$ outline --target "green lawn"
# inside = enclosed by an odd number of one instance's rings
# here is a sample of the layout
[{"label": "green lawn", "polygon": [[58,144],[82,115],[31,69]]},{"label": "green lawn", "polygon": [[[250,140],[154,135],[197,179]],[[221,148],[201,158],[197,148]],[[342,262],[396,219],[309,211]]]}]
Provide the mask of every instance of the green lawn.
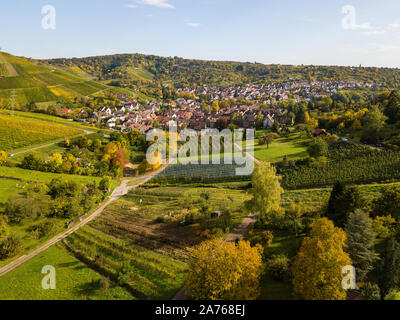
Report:
[{"label": "green lawn", "polygon": [[307,157],[306,147],[301,145],[301,137],[297,134],[293,134],[286,138],[280,138],[274,141],[270,147],[264,146],[259,146],[257,139],[254,148],[255,156],[258,160],[271,162],[275,162],[282,161],[285,156],[287,156],[289,160],[294,160],[302,158]]},{"label": "green lawn", "polygon": [[[88,299],[93,300],[129,300],[133,299],[130,294],[120,287],[111,284],[109,289],[104,292],[98,290],[94,290],[91,285],[92,280],[96,280],[101,278],[101,276],[70,255],[64,249],[54,246],[47,250],[21,266],[0,278],[0,300],[84,300]],[[42,280],[45,275],[41,273],[43,267],[49,265],[54,266],[56,271],[56,290],[44,290],[42,287]]]}]

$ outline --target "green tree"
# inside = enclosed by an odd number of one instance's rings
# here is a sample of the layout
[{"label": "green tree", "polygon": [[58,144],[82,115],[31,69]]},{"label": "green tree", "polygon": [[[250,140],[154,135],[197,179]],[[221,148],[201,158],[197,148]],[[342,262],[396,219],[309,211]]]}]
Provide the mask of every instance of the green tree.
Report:
[{"label": "green tree", "polygon": [[400,186],[390,186],[382,189],[380,196],[375,200],[374,205],[377,215],[382,216],[392,216],[393,218],[400,219]]},{"label": "green tree", "polygon": [[390,239],[387,244],[379,269],[379,285],[381,289],[382,296],[386,296],[392,289],[400,288],[400,244],[394,239]]},{"label": "green tree", "polygon": [[387,118],[377,106],[373,106],[371,110],[364,116],[363,123],[363,132],[362,139],[369,143],[376,143],[380,138],[381,130],[385,125]]},{"label": "green tree", "polygon": [[367,213],[366,213],[361,210],[357,210],[354,212],[349,214],[345,229],[347,235],[347,239],[346,243],[348,248],[346,250],[349,254],[355,268],[356,268],[357,280],[363,281],[368,273],[373,269],[374,262],[379,258],[374,248],[376,236],[373,231],[371,221]]},{"label": "green tree", "polygon": [[354,187],[347,187],[344,183],[338,182],[333,188],[328,204],[327,212],[327,216],[330,220],[334,221],[335,225],[339,227],[344,227],[348,217],[348,214],[362,207],[362,201],[360,193],[358,188]]},{"label": "green tree", "polygon": [[321,138],[317,138],[308,146],[307,150],[310,156],[311,157],[316,158],[320,157],[327,156],[329,147],[327,142],[323,139]]},{"label": "green tree", "polygon": [[280,206],[281,197],[284,191],[280,184],[280,177],[277,176],[276,172],[276,168],[269,163],[263,162],[256,167],[252,176],[252,187],[249,191],[249,193],[252,197],[252,199],[246,202],[246,206],[249,210],[261,215],[265,215],[275,210],[278,210]]},{"label": "green tree", "polygon": [[391,92],[389,97],[388,102],[384,110],[384,113],[387,118],[387,122],[390,124],[394,124],[398,121],[400,120],[400,96],[399,91],[395,90]]}]

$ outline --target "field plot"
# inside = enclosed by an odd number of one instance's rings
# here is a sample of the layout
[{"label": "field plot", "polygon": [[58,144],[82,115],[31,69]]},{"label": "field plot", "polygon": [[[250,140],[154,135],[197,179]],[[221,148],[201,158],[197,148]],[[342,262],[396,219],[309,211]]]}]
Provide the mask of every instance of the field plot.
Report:
[{"label": "field plot", "polygon": [[[112,284],[108,290],[101,290],[97,289],[93,286],[93,282],[102,278],[98,273],[88,268],[78,260],[66,252],[66,250],[56,246],[53,246],[47,250],[21,266],[11,272],[0,278],[0,300],[88,300],[131,300],[132,296],[126,291],[120,287]],[[43,266],[50,265],[56,268],[56,290],[44,290],[42,287],[42,280],[45,275],[41,273]]]},{"label": "field plot", "polygon": [[186,269],[187,249],[206,239],[202,234],[206,228],[213,229],[221,227],[222,218],[213,218],[208,220],[187,225],[182,223],[201,200],[202,194],[207,192],[211,195],[207,202],[211,210],[232,211],[232,221],[227,228],[228,232],[239,224],[245,215],[241,210],[242,202],[248,197],[242,191],[236,190],[197,188],[140,188],[132,191],[126,196],[109,206],[102,215],[78,232],[70,236],[67,240],[67,248],[79,259],[92,268],[128,289],[134,297],[141,299],[151,298],[156,299],[171,299],[184,283]]},{"label": "field plot", "polygon": [[[60,177],[62,179],[75,181],[81,184],[86,184],[90,183],[94,181],[98,184],[102,177],[93,177],[73,175],[63,174],[47,173],[43,172],[26,170],[19,168],[4,167],[0,167],[0,213],[4,208],[5,203],[9,197],[25,191],[31,185],[38,182],[43,183],[49,183],[52,179]],[[113,182],[113,189],[116,185],[116,182]]]},{"label": "field plot", "polygon": [[83,133],[79,129],[46,122],[34,119],[29,119],[17,116],[12,117],[4,114],[0,114],[0,150],[10,151],[21,148],[54,140],[76,135]]}]

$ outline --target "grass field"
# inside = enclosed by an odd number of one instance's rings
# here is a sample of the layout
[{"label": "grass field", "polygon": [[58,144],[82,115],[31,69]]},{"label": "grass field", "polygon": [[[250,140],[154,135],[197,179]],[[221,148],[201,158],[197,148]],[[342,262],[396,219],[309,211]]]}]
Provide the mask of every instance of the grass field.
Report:
[{"label": "grass field", "polygon": [[294,160],[306,157],[308,156],[306,148],[300,144],[302,140],[299,134],[293,134],[286,138],[280,138],[276,140],[271,144],[269,148],[265,145],[266,146],[259,146],[256,139],[255,147],[254,145],[255,158],[261,161],[275,162],[282,161],[285,156],[287,156],[289,160]]},{"label": "grass field", "polygon": [[[78,260],[73,257],[60,247],[53,246],[26,263],[11,272],[0,278],[0,300],[88,300],[131,300],[132,296],[126,291],[120,287],[112,284],[108,290],[104,292],[94,289],[91,285],[92,280],[97,280],[101,278],[99,274],[88,268]],[[42,287],[42,280],[45,275],[41,273],[43,267],[49,265],[55,267],[56,273],[56,290],[44,290]]]},{"label": "grass field", "polygon": [[74,128],[57,124],[53,124],[43,121],[35,119],[30,119],[18,116],[12,116],[4,114],[0,114],[0,149],[9,152],[13,150],[62,138],[77,135],[83,132],[77,128]]}]

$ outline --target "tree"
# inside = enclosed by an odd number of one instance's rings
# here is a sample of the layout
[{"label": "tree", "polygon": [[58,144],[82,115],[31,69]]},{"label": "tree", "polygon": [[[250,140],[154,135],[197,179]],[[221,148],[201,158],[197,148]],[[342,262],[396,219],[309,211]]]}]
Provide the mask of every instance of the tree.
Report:
[{"label": "tree", "polygon": [[382,216],[391,216],[398,219],[400,218],[400,186],[390,186],[382,189],[380,196],[375,200],[374,204],[375,210],[377,215]]},{"label": "tree", "polygon": [[328,154],[328,150],[329,148],[328,144],[325,140],[321,138],[317,138],[308,146],[307,150],[310,156],[311,157],[316,158],[325,156]]},{"label": "tree", "polygon": [[11,258],[16,256],[23,251],[24,247],[24,244],[22,239],[16,235],[12,234],[2,242],[0,244],[0,259],[6,259]]},{"label": "tree", "polygon": [[357,280],[363,281],[366,276],[373,268],[374,263],[379,258],[374,249],[374,247],[376,236],[372,228],[372,224],[368,215],[368,214],[359,209],[354,212],[349,214],[345,229],[347,236],[347,253],[349,254],[354,266],[356,269]]},{"label": "tree", "polygon": [[284,191],[280,184],[280,177],[277,176],[276,172],[276,168],[269,163],[263,162],[256,167],[252,176],[252,187],[249,191],[250,195],[252,195],[252,199],[246,202],[247,208],[252,211],[261,215],[269,214],[271,211],[278,210],[280,206],[281,197]]},{"label": "tree", "polygon": [[226,242],[221,239],[219,239],[201,243],[197,248],[190,249],[189,268],[186,285],[187,292],[193,300],[252,300],[257,298],[259,294],[259,281],[262,271],[262,266],[261,247],[251,247],[249,242],[241,241],[238,244]]},{"label": "tree", "polygon": [[4,166],[6,164],[7,160],[7,153],[4,151],[0,151],[0,166]]},{"label": "tree", "polygon": [[376,143],[379,139],[381,130],[385,125],[387,118],[380,110],[377,106],[373,106],[371,110],[365,115],[363,121],[364,122],[363,129],[364,127],[362,139],[369,143]]},{"label": "tree", "polygon": [[110,177],[105,177],[100,181],[99,186],[99,188],[102,192],[107,193],[109,193],[111,190],[111,183],[112,181]]},{"label": "tree", "polygon": [[269,148],[270,144],[277,138],[277,134],[275,133],[267,133],[269,134],[264,134],[259,137],[258,141],[259,145],[267,145],[267,148]]},{"label": "tree", "polygon": [[362,207],[362,202],[360,193],[358,188],[354,187],[347,187],[344,183],[338,182],[333,188],[328,204],[327,212],[327,216],[330,220],[334,221],[335,225],[339,227],[344,227],[349,213],[354,211]]},{"label": "tree", "polygon": [[400,95],[398,91],[394,90],[390,94],[387,104],[384,110],[384,113],[387,118],[387,122],[390,124],[395,124],[399,119],[400,121]]},{"label": "tree", "polygon": [[310,235],[303,240],[301,247],[294,261],[292,269],[293,277],[294,292],[309,300],[346,300],[346,293],[341,284],[343,276],[342,273],[342,268],[351,264],[351,259],[345,251],[346,233],[339,228],[335,227],[333,223],[326,218],[322,218],[314,222],[311,226]]},{"label": "tree", "polygon": [[386,296],[392,289],[400,287],[400,244],[394,239],[390,239],[387,244],[385,251],[383,255],[384,258],[381,262],[379,269],[379,285],[381,289],[382,296]]}]

